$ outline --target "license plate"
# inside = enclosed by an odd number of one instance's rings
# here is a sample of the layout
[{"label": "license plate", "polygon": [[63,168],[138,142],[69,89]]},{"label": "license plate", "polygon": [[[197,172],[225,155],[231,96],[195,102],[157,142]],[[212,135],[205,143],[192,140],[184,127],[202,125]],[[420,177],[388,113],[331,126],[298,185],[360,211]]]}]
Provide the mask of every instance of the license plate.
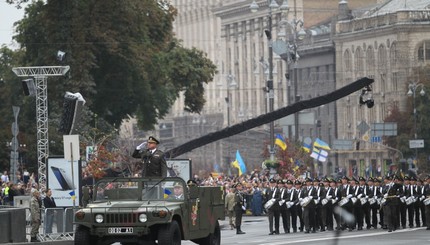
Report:
[{"label": "license plate", "polygon": [[108,228],[108,233],[111,234],[128,234],[133,233],[133,228],[131,227],[110,227],[112,228]]}]

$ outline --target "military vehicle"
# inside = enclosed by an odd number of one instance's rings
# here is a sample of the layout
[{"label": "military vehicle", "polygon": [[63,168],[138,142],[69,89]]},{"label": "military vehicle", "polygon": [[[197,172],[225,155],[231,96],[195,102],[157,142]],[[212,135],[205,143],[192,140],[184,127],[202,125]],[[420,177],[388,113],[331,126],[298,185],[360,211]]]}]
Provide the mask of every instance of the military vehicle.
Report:
[{"label": "military vehicle", "polygon": [[107,178],[99,180],[94,188],[93,202],[86,207],[79,210],[75,213],[75,222],[76,226],[74,243],[80,245],[111,244],[117,242],[124,244],[153,244],[166,245],[181,244],[181,240],[190,240],[198,244],[220,244],[221,236],[219,220],[225,220],[223,187],[201,187],[194,185],[187,185],[183,179],[175,177],[156,179],[128,178]]}]

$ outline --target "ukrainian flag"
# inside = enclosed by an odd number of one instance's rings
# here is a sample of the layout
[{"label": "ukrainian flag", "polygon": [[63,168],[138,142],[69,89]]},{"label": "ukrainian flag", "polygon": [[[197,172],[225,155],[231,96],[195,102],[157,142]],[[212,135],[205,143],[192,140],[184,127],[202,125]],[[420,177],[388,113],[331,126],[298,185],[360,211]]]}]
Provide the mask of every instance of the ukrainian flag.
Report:
[{"label": "ukrainian flag", "polygon": [[239,176],[240,176],[245,173],[246,173],[247,169],[245,164],[240,154],[239,150],[237,150],[236,155],[236,160],[231,163],[233,167],[237,168],[239,172]]},{"label": "ukrainian flag", "polygon": [[164,199],[167,199],[172,192],[168,189],[164,189]]},{"label": "ukrainian flag", "polygon": [[318,138],[317,138],[314,143],[314,147],[316,147],[327,150],[331,150],[331,149],[327,143],[323,141]]},{"label": "ukrainian flag", "polygon": [[75,191],[74,190],[70,192],[69,191],[69,195],[70,195],[72,200],[74,201],[76,198]]},{"label": "ukrainian flag", "polygon": [[280,134],[276,134],[275,144],[279,146],[281,149],[285,151],[287,149],[287,145],[284,139]]}]

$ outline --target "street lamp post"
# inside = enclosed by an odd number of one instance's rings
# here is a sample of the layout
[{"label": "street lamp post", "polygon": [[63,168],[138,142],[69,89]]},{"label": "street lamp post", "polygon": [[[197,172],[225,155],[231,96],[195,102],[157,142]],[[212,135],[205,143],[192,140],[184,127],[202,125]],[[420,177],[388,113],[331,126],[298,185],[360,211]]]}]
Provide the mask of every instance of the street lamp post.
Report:
[{"label": "street lamp post", "polygon": [[[409,96],[413,96],[413,107],[414,125],[414,138],[416,141],[417,137],[417,119],[416,100],[416,91],[419,87],[421,88],[420,92],[419,92],[421,96],[424,96],[425,94],[424,88],[425,86],[421,83],[417,82],[413,82],[411,83],[410,84],[409,82],[407,95]],[[417,154],[418,148],[415,148],[415,158],[416,162],[417,160],[418,155]]]},{"label": "street lamp post", "polygon": [[[269,106],[269,112],[274,112],[274,99],[273,76],[273,48],[272,43],[273,45],[272,38],[272,11],[278,10],[279,6],[275,0],[267,0],[268,8],[268,13],[267,17],[268,23],[268,29],[264,31],[268,40],[268,56],[269,54],[268,60],[269,66],[268,79],[266,85],[268,94]],[[270,144],[269,146],[270,160],[275,160],[274,143],[274,120],[269,123]],[[254,13],[257,12],[259,7],[255,0],[254,0],[250,6],[250,10]],[[284,0],[283,5],[282,3],[281,10],[288,9],[287,0]]]}]

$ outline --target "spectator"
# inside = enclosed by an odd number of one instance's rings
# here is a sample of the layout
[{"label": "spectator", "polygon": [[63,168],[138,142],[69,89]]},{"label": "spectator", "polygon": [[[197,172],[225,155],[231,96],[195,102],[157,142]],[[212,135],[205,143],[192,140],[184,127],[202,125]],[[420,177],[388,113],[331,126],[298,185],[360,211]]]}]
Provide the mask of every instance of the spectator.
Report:
[{"label": "spectator", "polygon": [[54,220],[55,208],[57,207],[54,199],[52,196],[52,190],[48,188],[45,193],[47,194],[43,200],[43,203],[46,210],[46,214],[45,221],[46,221],[45,226],[45,234],[52,233],[52,228]]},{"label": "spectator", "polygon": [[8,177],[7,171],[4,171],[0,178],[1,178],[1,179],[3,183],[7,183],[11,180],[9,180],[9,175]]}]

